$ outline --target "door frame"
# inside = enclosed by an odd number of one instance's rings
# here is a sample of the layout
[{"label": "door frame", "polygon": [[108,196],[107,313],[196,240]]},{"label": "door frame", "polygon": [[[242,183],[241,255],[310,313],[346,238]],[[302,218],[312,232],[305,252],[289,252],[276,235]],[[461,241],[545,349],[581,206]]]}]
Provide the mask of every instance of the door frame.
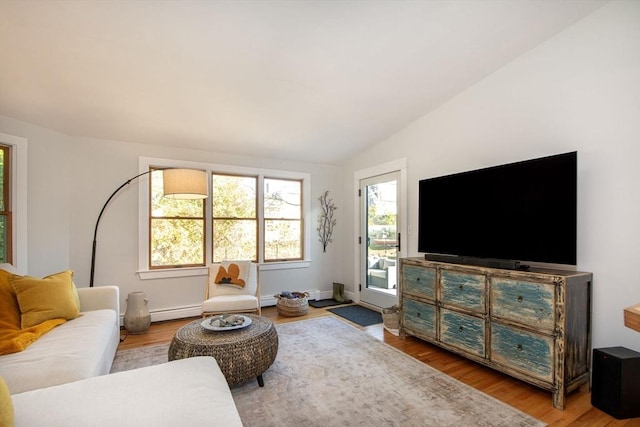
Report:
[{"label": "door frame", "polygon": [[[400,243],[398,258],[407,256],[407,243],[408,239],[407,228],[407,158],[401,158],[354,172],[353,190],[354,198],[354,247],[353,251],[354,261],[354,302],[360,302],[361,290],[361,286],[366,286],[366,277],[362,277],[361,254],[361,245],[363,244],[358,242],[360,237],[364,238],[361,234],[362,229],[361,224],[362,216],[360,199],[358,195],[361,180],[394,172],[399,172],[400,178],[398,193],[399,198],[398,203],[398,220],[399,226],[396,231],[403,236]],[[398,301],[399,291],[396,296],[396,304]]]}]

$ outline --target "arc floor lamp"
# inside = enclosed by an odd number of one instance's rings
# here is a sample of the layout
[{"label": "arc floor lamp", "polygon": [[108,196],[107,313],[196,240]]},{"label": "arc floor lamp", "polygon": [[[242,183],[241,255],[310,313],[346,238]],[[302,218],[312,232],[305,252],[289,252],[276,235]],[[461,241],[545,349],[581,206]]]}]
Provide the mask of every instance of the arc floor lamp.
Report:
[{"label": "arc floor lamp", "polygon": [[[176,199],[203,199],[208,197],[208,191],[207,174],[205,171],[192,169],[163,169],[163,185],[164,197]],[[90,280],[89,286],[93,288],[94,279],[97,237],[98,227],[102,216],[109,203],[117,193],[133,181],[140,177],[151,173],[154,170],[148,170],[129,179],[117,188],[106,201],[99,214],[95,226],[93,240],[91,265]]]}]

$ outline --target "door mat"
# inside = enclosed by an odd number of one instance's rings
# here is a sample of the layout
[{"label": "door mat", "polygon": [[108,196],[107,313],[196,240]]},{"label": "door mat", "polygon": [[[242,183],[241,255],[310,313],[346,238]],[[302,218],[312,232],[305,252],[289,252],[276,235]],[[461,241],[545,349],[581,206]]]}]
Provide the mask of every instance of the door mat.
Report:
[{"label": "door mat", "polygon": [[359,305],[349,305],[351,306],[340,307],[326,310],[335,314],[363,327],[381,323],[383,322],[381,313]]},{"label": "door mat", "polygon": [[333,299],[324,299],[322,300],[315,300],[309,301],[309,305],[316,308],[322,308],[326,307],[339,305],[348,304],[352,303],[352,300],[347,300],[343,302],[339,302]]}]

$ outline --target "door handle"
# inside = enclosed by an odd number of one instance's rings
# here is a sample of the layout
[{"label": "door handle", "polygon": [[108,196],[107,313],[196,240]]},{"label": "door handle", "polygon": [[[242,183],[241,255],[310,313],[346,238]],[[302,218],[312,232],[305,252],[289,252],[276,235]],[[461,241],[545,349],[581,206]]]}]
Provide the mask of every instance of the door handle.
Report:
[{"label": "door handle", "polygon": [[397,236],[397,245],[394,247],[396,247],[398,252],[400,252],[401,244],[401,233],[398,233]]}]

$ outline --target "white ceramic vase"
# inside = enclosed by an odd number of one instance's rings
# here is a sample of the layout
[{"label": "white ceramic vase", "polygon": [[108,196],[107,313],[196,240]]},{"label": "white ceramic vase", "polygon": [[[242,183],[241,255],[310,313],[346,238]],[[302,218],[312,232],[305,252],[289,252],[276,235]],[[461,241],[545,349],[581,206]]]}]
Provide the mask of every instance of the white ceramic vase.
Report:
[{"label": "white ceramic vase", "polygon": [[146,332],[150,325],[151,321],[151,317],[147,306],[148,300],[144,292],[138,291],[140,292],[132,292],[128,294],[126,311],[124,317],[124,328],[131,334],[142,334]]}]

